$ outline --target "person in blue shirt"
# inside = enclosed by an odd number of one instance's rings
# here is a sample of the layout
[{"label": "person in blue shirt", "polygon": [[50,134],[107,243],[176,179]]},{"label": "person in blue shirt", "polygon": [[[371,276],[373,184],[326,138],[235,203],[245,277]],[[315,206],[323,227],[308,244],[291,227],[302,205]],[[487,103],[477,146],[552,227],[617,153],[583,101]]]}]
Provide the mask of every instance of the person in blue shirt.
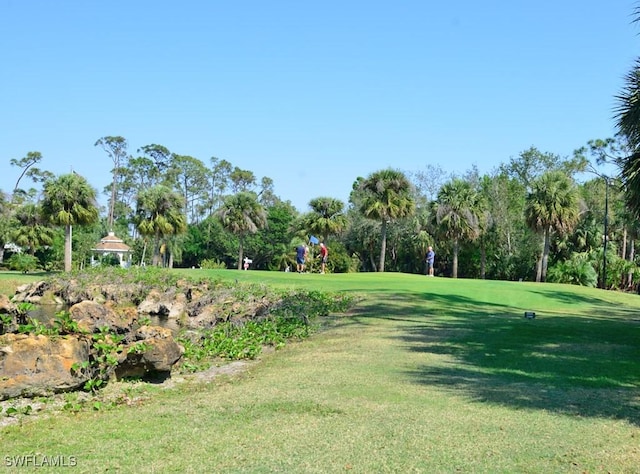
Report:
[{"label": "person in blue shirt", "polygon": [[296,256],[297,272],[302,274],[305,270],[305,260],[307,256],[308,250],[307,245],[301,244],[296,247]]},{"label": "person in blue shirt", "polygon": [[434,252],[432,247],[430,246],[429,245],[428,250],[426,255],[427,271],[427,276],[433,277],[434,275],[434,268],[435,252]]}]

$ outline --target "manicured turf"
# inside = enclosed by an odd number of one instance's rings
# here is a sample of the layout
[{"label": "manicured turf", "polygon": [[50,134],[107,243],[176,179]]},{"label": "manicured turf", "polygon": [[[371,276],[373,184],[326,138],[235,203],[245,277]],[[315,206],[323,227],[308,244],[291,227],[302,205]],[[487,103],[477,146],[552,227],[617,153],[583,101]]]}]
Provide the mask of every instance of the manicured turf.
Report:
[{"label": "manicured turf", "polygon": [[[125,406],[56,416],[2,429],[1,456],[35,454],[76,456],[76,472],[531,472],[637,472],[640,465],[640,296],[563,285],[433,278],[418,275],[386,274],[317,275],[278,272],[190,270],[187,274],[281,286],[352,292],[364,298],[349,315],[332,315],[330,328],[310,339],[265,356],[241,375],[215,378],[209,383],[186,381],[170,389],[138,384],[130,390],[145,393],[148,399]],[[524,311],[535,311],[535,319],[524,319]]]}]

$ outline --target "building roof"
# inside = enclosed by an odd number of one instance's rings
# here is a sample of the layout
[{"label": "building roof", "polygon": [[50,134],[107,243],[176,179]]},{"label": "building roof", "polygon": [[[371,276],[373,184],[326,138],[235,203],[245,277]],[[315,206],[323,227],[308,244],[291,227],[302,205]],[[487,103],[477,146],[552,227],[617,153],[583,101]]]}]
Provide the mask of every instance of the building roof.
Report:
[{"label": "building roof", "polygon": [[124,243],[122,239],[118,238],[113,232],[109,232],[107,236],[103,237],[101,240],[92,250],[104,253],[112,252],[117,253],[125,253],[131,251],[130,247]]}]

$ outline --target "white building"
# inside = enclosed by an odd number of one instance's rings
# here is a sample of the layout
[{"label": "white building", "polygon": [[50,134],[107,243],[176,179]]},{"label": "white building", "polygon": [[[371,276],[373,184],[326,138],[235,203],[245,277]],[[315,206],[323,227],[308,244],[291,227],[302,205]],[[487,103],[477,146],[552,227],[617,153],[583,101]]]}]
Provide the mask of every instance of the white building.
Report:
[{"label": "white building", "polygon": [[[92,249],[91,266],[99,264],[100,258],[109,255],[115,255],[118,259],[122,268],[128,268],[131,266],[132,254],[133,253],[129,246],[124,243],[122,239],[118,238],[111,230],[107,236],[103,237],[99,243]],[[94,259],[94,253],[99,256],[98,260]]]}]

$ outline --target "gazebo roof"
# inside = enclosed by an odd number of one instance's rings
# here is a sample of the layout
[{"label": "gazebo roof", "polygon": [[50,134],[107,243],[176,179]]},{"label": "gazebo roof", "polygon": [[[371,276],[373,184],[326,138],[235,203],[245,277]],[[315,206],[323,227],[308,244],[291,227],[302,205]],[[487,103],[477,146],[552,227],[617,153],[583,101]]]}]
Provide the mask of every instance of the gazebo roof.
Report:
[{"label": "gazebo roof", "polygon": [[103,237],[101,240],[92,250],[104,253],[114,252],[115,253],[126,253],[131,251],[130,247],[124,243],[122,239],[118,238],[113,232],[109,232],[107,236]]}]

